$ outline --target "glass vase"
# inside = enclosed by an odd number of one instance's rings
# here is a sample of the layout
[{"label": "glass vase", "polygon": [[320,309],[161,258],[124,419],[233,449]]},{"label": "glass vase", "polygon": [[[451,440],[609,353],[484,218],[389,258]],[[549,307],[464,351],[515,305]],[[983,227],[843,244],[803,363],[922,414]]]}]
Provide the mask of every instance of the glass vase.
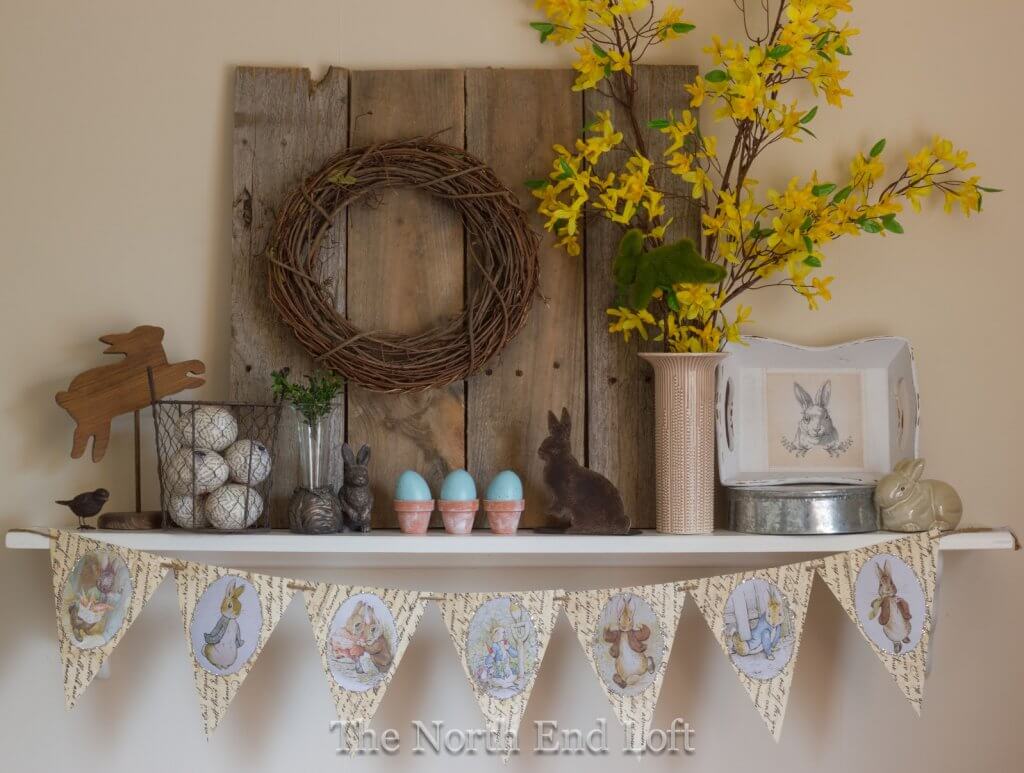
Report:
[{"label": "glass vase", "polygon": [[343,517],[338,491],[343,479],[341,416],[342,403],[335,403],[325,412],[310,413],[292,405],[292,413],[295,423],[299,473],[298,484],[291,497],[288,509],[289,526],[292,532],[307,534],[332,534],[342,531]]},{"label": "glass vase", "polygon": [[299,408],[292,406],[292,411],[296,424],[296,439],[298,444],[299,486],[314,491],[326,488],[336,489],[341,484],[343,477],[342,460],[340,451],[343,440],[340,429],[341,404],[332,404],[329,410],[323,415],[308,415]]}]

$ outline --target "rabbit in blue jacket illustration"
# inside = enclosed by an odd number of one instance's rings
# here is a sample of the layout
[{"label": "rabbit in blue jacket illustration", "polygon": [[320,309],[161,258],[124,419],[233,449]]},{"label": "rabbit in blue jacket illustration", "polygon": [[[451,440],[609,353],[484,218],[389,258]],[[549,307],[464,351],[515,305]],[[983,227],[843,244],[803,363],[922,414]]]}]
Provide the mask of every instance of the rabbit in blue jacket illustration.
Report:
[{"label": "rabbit in blue jacket illustration", "polygon": [[245,588],[243,584],[237,584],[232,580],[227,585],[220,609],[221,615],[213,630],[204,634],[205,644],[203,654],[212,665],[226,671],[236,662],[240,648],[245,644],[242,639],[238,618],[242,609],[240,598]]},{"label": "rabbit in blue jacket illustration", "polygon": [[780,599],[773,592],[769,598],[767,608],[757,619],[756,624],[750,629],[750,639],[743,639],[738,631],[732,633],[732,651],[741,656],[763,653],[767,659],[773,660],[775,651],[781,638],[782,620],[782,607]]}]

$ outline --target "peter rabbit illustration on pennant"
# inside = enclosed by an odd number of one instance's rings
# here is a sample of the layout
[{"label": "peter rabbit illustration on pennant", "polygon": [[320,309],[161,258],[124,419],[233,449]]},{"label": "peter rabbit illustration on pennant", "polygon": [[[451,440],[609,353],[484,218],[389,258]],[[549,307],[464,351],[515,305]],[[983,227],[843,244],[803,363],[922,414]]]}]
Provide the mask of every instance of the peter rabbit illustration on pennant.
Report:
[{"label": "peter rabbit illustration on pennant", "polygon": [[262,627],[262,614],[257,592],[245,578],[229,575],[216,580],[208,586],[197,604],[191,627],[191,640],[196,660],[203,669],[219,677],[237,672],[249,661],[255,651]]},{"label": "peter rabbit illustration on pennant", "polygon": [[873,643],[887,653],[899,656],[913,651],[920,641],[925,617],[925,597],[920,581],[906,562],[897,556],[883,553],[865,562],[858,573],[855,585],[855,603],[859,620],[864,632]]},{"label": "peter rabbit illustration on pennant", "polygon": [[738,585],[729,596],[723,616],[724,620],[723,638],[728,644],[731,658],[736,667],[752,678],[762,680],[772,679],[780,673],[792,657],[795,638],[791,610],[785,595],[776,584],[762,579],[750,579]]},{"label": "peter rabbit illustration on pennant", "polygon": [[393,614],[380,597],[371,593],[363,593],[348,597],[339,607],[333,619],[328,639],[328,660],[331,675],[342,688],[354,692],[361,692],[374,688],[386,678],[394,661],[398,637]]},{"label": "peter rabbit illustration on pennant", "polygon": [[628,593],[618,593],[604,605],[592,643],[594,662],[598,672],[610,691],[628,695],[643,692],[653,684],[664,657],[665,637],[656,615],[650,604],[640,596]]}]

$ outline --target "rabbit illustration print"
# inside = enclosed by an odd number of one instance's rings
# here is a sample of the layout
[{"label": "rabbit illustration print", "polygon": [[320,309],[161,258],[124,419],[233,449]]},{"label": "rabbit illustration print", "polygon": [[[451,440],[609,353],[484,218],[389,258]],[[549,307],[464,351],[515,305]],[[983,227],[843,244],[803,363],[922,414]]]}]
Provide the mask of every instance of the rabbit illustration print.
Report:
[{"label": "rabbit illustration print", "polygon": [[591,646],[595,667],[610,692],[625,695],[637,695],[652,686],[664,659],[665,639],[663,630],[650,604],[639,596],[629,593],[618,593],[611,597],[602,610]]},{"label": "rabbit illustration print", "polygon": [[481,689],[494,698],[506,699],[523,692],[538,664],[538,639],[530,613],[517,596],[501,596],[484,601],[477,609],[470,623],[467,635],[467,658],[475,680]]},{"label": "rabbit illustration print", "polygon": [[386,678],[392,666],[398,638],[393,614],[380,597],[370,592],[351,596],[341,603],[333,619],[327,644],[327,654],[331,675],[340,687],[351,692],[363,692],[374,688]]},{"label": "rabbit illustration print", "polygon": [[741,672],[754,679],[769,680],[781,673],[791,658],[795,643],[795,635],[792,611],[784,593],[772,582],[760,579],[750,579],[739,584],[728,597],[723,615],[724,623],[723,636],[727,644],[732,661]]},{"label": "rabbit illustration print", "polygon": [[925,620],[925,598],[920,581],[908,564],[897,556],[883,553],[875,556],[863,564],[858,573],[855,585],[855,604],[858,620],[866,636],[883,652],[895,655],[905,654],[915,649],[921,639]]},{"label": "rabbit illustration print", "polygon": [[770,468],[777,470],[832,470],[859,469],[864,463],[863,440],[863,387],[860,372],[782,371],[767,371],[765,382],[765,412]]},{"label": "rabbit illustration print", "polygon": [[62,625],[72,645],[80,649],[90,649],[108,644],[122,627],[132,592],[130,573],[124,559],[116,552],[100,549],[87,552],[78,560],[66,581],[59,609]]},{"label": "rabbit illustration print", "polygon": [[224,676],[238,672],[251,658],[258,645],[262,627],[262,613],[258,593],[250,582],[241,576],[227,575],[212,582],[203,593],[196,607],[190,627],[190,636],[194,657],[201,668],[215,675]]}]

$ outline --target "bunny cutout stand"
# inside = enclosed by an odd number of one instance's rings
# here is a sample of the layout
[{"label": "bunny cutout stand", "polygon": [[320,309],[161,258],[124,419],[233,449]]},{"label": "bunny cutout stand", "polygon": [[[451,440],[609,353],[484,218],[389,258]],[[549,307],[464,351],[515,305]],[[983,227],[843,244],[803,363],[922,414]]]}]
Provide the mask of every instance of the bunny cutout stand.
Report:
[{"label": "bunny cutout stand", "polygon": [[560,420],[553,412],[548,412],[549,435],[538,449],[538,457],[545,462],[544,481],[553,496],[547,513],[563,525],[558,528],[536,530],[543,532],[602,535],[623,535],[640,532],[631,528],[630,518],[625,514],[621,496],[614,485],[603,476],[582,466],[573,455],[571,449],[571,419],[567,410],[563,407]]}]

